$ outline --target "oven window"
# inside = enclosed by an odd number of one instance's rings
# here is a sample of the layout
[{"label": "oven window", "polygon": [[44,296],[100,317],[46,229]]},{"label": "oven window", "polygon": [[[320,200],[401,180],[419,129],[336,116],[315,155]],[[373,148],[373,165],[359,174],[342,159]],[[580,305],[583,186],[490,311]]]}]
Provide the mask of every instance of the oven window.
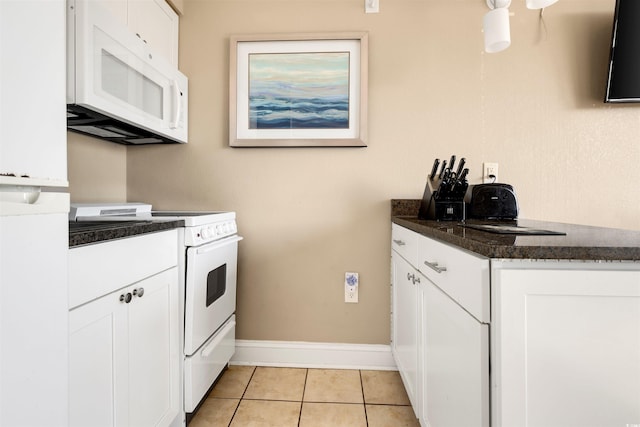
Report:
[{"label": "oven window", "polygon": [[214,303],[219,298],[224,295],[226,288],[226,275],[227,265],[225,264],[209,272],[207,279],[207,292],[206,305],[207,307]]}]

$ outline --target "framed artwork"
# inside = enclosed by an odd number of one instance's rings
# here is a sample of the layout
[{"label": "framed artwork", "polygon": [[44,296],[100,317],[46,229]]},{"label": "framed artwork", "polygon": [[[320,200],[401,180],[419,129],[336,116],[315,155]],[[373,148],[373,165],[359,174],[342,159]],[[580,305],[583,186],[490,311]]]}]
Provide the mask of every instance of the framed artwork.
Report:
[{"label": "framed artwork", "polygon": [[240,35],[230,37],[229,144],[233,147],[308,147],[367,146],[368,37],[367,33]]}]

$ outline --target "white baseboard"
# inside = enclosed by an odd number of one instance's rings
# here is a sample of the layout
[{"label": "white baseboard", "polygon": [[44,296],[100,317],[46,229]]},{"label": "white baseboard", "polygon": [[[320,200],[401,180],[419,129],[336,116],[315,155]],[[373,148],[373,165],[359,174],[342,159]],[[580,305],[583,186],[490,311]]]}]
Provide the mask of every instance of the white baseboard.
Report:
[{"label": "white baseboard", "polygon": [[397,370],[389,345],[350,344],[274,341],[236,340],[236,351],[230,362],[231,365],[242,365],[309,368],[342,369],[382,370]]}]

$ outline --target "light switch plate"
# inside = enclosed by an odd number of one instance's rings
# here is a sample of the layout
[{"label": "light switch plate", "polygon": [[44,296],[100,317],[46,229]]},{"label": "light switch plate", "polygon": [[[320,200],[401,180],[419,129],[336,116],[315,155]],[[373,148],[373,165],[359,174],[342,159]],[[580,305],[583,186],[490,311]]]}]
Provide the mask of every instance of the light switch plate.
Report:
[{"label": "light switch plate", "polygon": [[365,0],[365,12],[368,13],[379,13],[379,0]]}]

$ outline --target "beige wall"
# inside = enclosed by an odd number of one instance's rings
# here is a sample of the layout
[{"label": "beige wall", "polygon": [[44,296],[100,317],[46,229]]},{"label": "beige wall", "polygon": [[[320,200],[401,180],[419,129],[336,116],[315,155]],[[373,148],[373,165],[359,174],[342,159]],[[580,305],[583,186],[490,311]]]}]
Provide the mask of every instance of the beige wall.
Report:
[{"label": "beige wall", "polygon": [[72,132],[67,132],[68,150],[68,170],[69,188],[72,202],[121,202],[127,199],[126,188],[126,182],[127,176],[126,147]]},{"label": "beige wall", "polygon": [[[611,106],[602,104],[614,0],[562,0],[545,11],[543,24],[536,13],[525,9],[523,0],[513,0],[511,24],[513,44],[507,51],[492,55],[483,53],[481,21],[487,9],[484,0],[381,0],[380,14],[366,15],[363,0],[185,0],[180,33],[180,68],[190,79],[190,141],[184,146],[131,147],[127,152],[126,193],[129,201],[150,201],[158,208],[219,209],[236,210],[241,233],[238,302],[238,338],[358,343],[389,343],[389,198],[420,198],[434,157],[447,158],[452,154],[467,157],[473,183],[479,182],[483,160],[500,163],[500,181],[515,185],[524,217],[640,230],[640,111],[637,106]],[[369,147],[363,148],[321,149],[232,149],[228,147],[228,40],[230,34],[322,31],[369,31]],[[344,271],[361,273],[360,304],[343,304]],[[72,182],[72,197],[86,185]],[[79,160],[69,162],[73,171],[77,168]],[[121,147],[112,147],[117,158]]]}]

